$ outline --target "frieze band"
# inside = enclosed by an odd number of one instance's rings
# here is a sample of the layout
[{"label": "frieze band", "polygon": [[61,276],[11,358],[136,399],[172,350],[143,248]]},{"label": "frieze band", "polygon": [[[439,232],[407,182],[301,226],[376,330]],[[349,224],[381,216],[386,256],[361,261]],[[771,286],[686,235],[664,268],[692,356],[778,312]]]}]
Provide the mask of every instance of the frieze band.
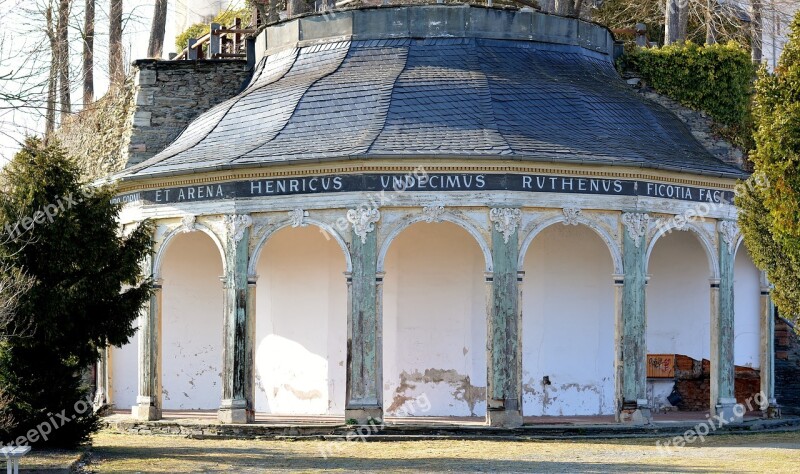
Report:
[{"label": "frieze band", "polygon": [[266,179],[230,182],[149,190],[117,196],[113,202],[122,203],[142,202],[159,204],[270,196],[278,196],[348,192],[421,192],[442,191],[516,191],[540,193],[563,193],[601,195],[653,197],[696,202],[723,203],[733,203],[734,192],[716,189],[631,180],[522,174],[358,174]]}]

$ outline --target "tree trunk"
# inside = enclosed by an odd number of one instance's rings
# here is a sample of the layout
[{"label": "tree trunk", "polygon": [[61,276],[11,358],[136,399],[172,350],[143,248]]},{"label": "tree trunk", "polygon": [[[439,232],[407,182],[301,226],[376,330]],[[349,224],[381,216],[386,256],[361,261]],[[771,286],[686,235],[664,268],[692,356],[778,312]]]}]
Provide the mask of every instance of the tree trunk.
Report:
[{"label": "tree trunk", "polygon": [[715,44],[717,41],[716,14],[716,6],[717,0],[707,0],[705,12],[706,30],[706,39],[705,43],[708,45]]},{"label": "tree trunk", "polygon": [[555,0],[555,13],[562,16],[576,16],[576,3],[580,3],[582,0]]},{"label": "tree trunk", "polygon": [[762,18],[763,7],[762,0],[751,0],[752,17],[751,30],[751,52],[752,60],[756,63],[762,63],[763,45],[763,16]]},{"label": "tree trunk", "polygon": [[109,30],[109,76],[111,84],[121,84],[124,80],[125,75],[123,63],[122,28],[122,23],[123,5],[122,0],[110,0],[110,10],[109,17],[110,21]]},{"label": "tree trunk", "polygon": [[279,21],[280,18],[279,13],[279,6],[280,0],[269,0],[268,10],[268,14],[266,18],[267,24],[271,24]]},{"label": "tree trunk", "polygon": [[71,112],[70,84],[69,69],[69,51],[68,28],[70,4],[70,0],[59,0],[57,32],[58,66],[59,76],[59,95],[61,103],[60,111],[62,124]]},{"label": "tree trunk", "polygon": [[94,98],[93,58],[94,52],[94,46],[93,42],[94,38],[95,4],[95,0],[85,0],[85,7],[84,37],[83,58],[83,101],[84,107],[93,102]]},{"label": "tree trunk", "polygon": [[155,4],[153,21],[151,28],[148,50],[147,54],[149,58],[155,58],[160,59],[163,54],[163,48],[165,33],[168,0],[156,0]]},{"label": "tree trunk", "polygon": [[664,44],[667,45],[675,43],[679,40],[679,32],[680,28],[679,23],[680,5],[680,0],[666,0],[665,11],[665,31]]},{"label": "tree trunk", "polygon": [[56,37],[56,32],[53,20],[53,12],[52,7],[48,6],[45,13],[47,30],[47,34],[49,41],[51,55],[48,80],[47,101],[46,106],[45,141],[47,141],[55,129],[56,101],[58,74],[58,53]]},{"label": "tree trunk", "polygon": [[310,11],[309,0],[286,0],[287,10],[287,17],[291,18]]},{"label": "tree trunk", "polygon": [[688,29],[689,9],[689,5],[688,0],[679,0],[678,33],[678,41],[683,42],[687,41]]}]

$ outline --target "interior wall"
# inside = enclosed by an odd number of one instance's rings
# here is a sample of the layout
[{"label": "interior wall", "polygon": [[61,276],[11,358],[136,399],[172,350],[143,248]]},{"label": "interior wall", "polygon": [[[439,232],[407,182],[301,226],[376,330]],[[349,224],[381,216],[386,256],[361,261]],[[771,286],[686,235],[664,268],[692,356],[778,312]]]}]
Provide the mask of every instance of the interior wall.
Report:
[{"label": "interior wall", "polygon": [[681,354],[700,360],[710,358],[710,282],[711,274],[706,253],[696,235],[689,231],[676,231],[660,238],[656,243],[650,258],[648,270],[651,277],[647,286],[646,300],[647,316],[647,350],[649,354]]},{"label": "interior wall", "polygon": [[735,309],[734,328],[735,341],[734,347],[735,365],[760,368],[760,272],[754,264],[746,248],[742,245],[737,253],[734,264],[734,305]]},{"label": "interior wall", "polygon": [[316,226],[282,229],[268,239],[257,264],[256,321],[256,393],[255,408],[257,412],[280,414],[323,415],[344,415],[346,387],[347,307],[346,259],[342,249],[334,239],[327,240]]},{"label": "interior wall", "polygon": [[223,267],[220,253],[214,242],[205,233],[197,231],[176,236],[170,243],[163,260],[162,275],[163,280],[162,299],[162,400],[164,409],[188,410],[193,409],[214,410],[219,409],[222,395],[221,376],[223,362],[223,286],[220,278],[223,274]]},{"label": "interior wall", "polygon": [[[524,258],[523,309],[523,415],[531,416],[601,415],[614,413],[614,334],[615,316],[613,275],[614,267],[609,249],[602,239],[588,227],[557,224],[543,230],[532,242]],[[549,386],[544,381],[545,377],[549,377]]]},{"label": "interior wall", "polygon": [[467,231],[452,223],[417,223],[406,229],[392,242],[386,257],[383,296],[384,409],[389,416],[486,416],[486,336],[487,328],[486,305],[485,260],[478,244]]},{"label": "interior wall", "polygon": [[139,335],[138,331],[139,323],[138,317],[134,324],[137,329],[137,333],[133,335],[127,344],[119,348],[115,347],[109,347],[109,382],[110,402],[118,410],[128,410],[135,404],[138,393],[138,359]]}]

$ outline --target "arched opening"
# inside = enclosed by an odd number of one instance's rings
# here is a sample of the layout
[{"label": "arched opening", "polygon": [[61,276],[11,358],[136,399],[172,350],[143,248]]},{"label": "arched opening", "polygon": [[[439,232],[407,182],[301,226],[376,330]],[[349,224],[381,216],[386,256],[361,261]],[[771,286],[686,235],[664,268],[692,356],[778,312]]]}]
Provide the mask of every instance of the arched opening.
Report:
[{"label": "arched opening", "polygon": [[674,405],[667,399],[676,388],[682,398],[677,406],[686,411],[708,410],[709,401],[707,371],[710,358],[710,279],[713,274],[709,266],[708,256],[697,235],[692,231],[674,231],[657,238],[649,258],[648,269],[650,278],[646,292],[647,327],[646,338],[647,353],[653,355],[677,356],[675,362],[686,378],[679,380],[672,374],[651,373],[647,384],[648,396],[651,406],[657,410],[668,409]]},{"label": "arched opening", "polygon": [[137,331],[131,338],[127,344],[121,347],[108,347],[108,353],[109,387],[108,400],[115,410],[128,411],[135,405],[138,392],[138,352],[139,342],[138,325],[138,318],[133,324]]},{"label": "arched opening", "polygon": [[344,415],[346,385],[347,303],[346,259],[339,244],[314,226],[280,229],[266,241],[257,262],[255,361],[255,410],[259,413],[283,415]]},{"label": "arched opening", "polygon": [[161,363],[162,406],[164,410],[218,410],[222,395],[221,375],[223,362],[223,286],[220,279],[224,272],[220,252],[214,241],[204,232],[196,231],[177,235],[169,241],[161,265],[160,273],[162,281]]},{"label": "arched opening", "polygon": [[485,260],[479,245],[467,231],[456,224],[444,223],[415,223],[398,235],[391,243],[386,256],[383,295],[383,332],[384,410],[389,417],[433,416],[484,417],[486,412],[486,383],[487,371],[486,352],[487,336]]},{"label": "arched opening", "polygon": [[614,334],[615,316],[613,275],[614,266],[609,249],[604,241],[589,227],[554,224],[540,232],[530,244],[524,257],[525,274],[522,293],[523,409],[524,416],[552,416],[605,415],[614,413]]},{"label": "arched opening", "polygon": [[748,251],[742,243],[736,255],[734,265],[734,359],[735,365],[758,369],[760,365],[761,321],[760,309],[761,273],[753,262]]}]

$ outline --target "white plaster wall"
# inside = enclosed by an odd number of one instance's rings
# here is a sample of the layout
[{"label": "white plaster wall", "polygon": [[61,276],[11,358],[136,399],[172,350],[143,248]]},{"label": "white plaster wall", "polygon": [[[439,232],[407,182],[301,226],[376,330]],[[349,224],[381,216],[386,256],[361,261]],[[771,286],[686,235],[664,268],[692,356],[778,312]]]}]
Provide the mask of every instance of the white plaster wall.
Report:
[{"label": "white plaster wall", "polygon": [[346,383],[347,308],[346,260],[342,249],[333,239],[327,240],[317,227],[309,226],[302,228],[289,228],[280,230],[267,241],[259,259],[256,301],[256,411],[277,414],[325,415],[344,415]]},{"label": "white plaster wall", "polygon": [[734,347],[735,365],[760,368],[760,272],[755,266],[746,248],[742,245],[736,255],[734,267],[734,304],[735,308],[734,331],[735,338]]},{"label": "white plaster wall", "polygon": [[670,379],[648,379],[647,384],[647,398],[650,406],[657,412],[667,409],[674,407],[668,400],[669,395],[671,394],[675,386],[675,381]]},{"label": "white plaster wall", "polygon": [[483,254],[474,239],[467,231],[452,223],[417,223],[406,229],[393,241],[386,257],[383,308],[384,409],[391,416],[486,416],[486,336],[487,332],[485,266]]},{"label": "white plaster wall", "polygon": [[[132,406],[136,404],[136,399],[138,392],[138,349],[139,345],[138,340],[139,336],[138,332],[131,337],[128,344],[119,348],[110,346],[109,351],[110,360],[109,365],[110,401],[117,410],[129,410]],[[139,323],[138,318],[134,324],[138,331]]]},{"label": "white plaster wall", "polygon": [[220,278],[223,273],[221,256],[214,242],[204,233],[198,231],[177,236],[171,241],[164,257],[162,271],[163,282],[162,299],[162,401],[164,409],[178,409],[182,410],[199,409],[210,410],[219,408],[222,394],[221,378],[223,346],[223,287]]},{"label": "white plaster wall", "polygon": [[[614,413],[614,289],[612,276],[614,269],[610,252],[604,242],[590,228],[583,226],[566,226],[560,223],[543,230],[532,242],[524,259],[523,310],[523,412],[525,416],[597,415]],[[545,386],[542,379],[548,375],[552,385]]]},{"label": "white plaster wall", "polygon": [[711,272],[706,254],[698,238],[691,232],[676,231],[660,238],[656,243],[650,258],[649,271],[651,278],[647,287],[646,301],[647,315],[647,350],[649,354],[679,354],[688,356],[698,360],[710,358],[710,282]]}]

